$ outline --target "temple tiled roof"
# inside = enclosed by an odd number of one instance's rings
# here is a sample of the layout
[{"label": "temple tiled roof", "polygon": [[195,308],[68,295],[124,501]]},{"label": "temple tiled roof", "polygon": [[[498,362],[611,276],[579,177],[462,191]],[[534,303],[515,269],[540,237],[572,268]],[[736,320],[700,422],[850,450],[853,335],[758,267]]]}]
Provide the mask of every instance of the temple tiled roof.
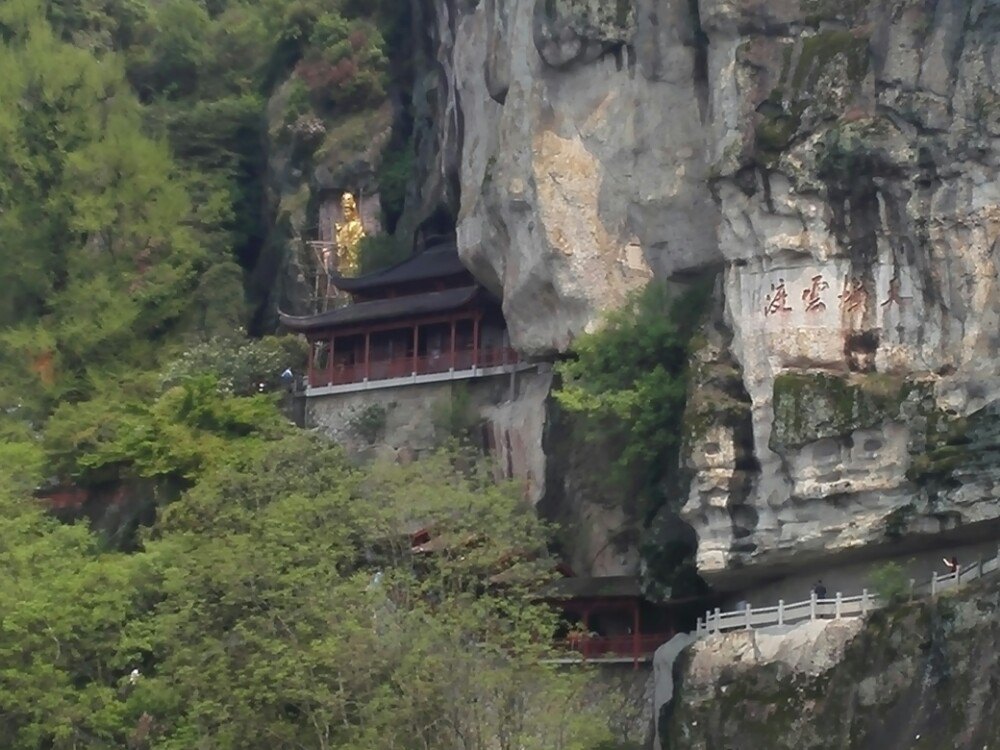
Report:
[{"label": "temple tiled roof", "polygon": [[539,592],[540,598],[552,600],[573,599],[642,598],[642,593],[638,577],[634,576],[607,576],[603,577],[567,577],[558,579],[547,585]]},{"label": "temple tiled roof", "polygon": [[474,285],[459,288],[391,298],[380,299],[349,305],[312,316],[293,316],[280,313],[280,321],[289,330],[303,332],[373,322],[451,311],[465,305],[475,297],[479,287]]},{"label": "temple tiled roof", "polygon": [[459,259],[456,243],[451,241],[430,248],[400,263],[383,270],[357,277],[346,277],[334,276],[331,281],[335,287],[346,292],[358,292],[411,282],[449,277],[468,272]]}]

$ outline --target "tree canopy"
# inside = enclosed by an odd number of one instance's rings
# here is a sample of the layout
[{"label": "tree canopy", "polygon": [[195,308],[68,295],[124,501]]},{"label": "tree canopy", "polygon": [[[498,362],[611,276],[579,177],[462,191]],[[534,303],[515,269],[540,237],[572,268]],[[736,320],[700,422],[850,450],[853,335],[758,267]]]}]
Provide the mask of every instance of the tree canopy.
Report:
[{"label": "tree canopy", "polygon": [[[105,551],[86,527],[60,525],[20,496],[11,479],[0,490],[0,565],[0,728],[10,748],[340,748],[590,748],[613,738],[599,701],[586,716],[575,710],[582,698],[582,675],[555,671],[539,660],[548,653],[554,615],[529,595],[549,570],[546,529],[512,486],[497,485],[459,455],[444,453],[411,465],[350,466],[336,446],[301,433],[259,439],[212,461],[182,498],[165,508],[134,554]],[[411,533],[428,529],[434,541],[424,552],[412,547]],[[503,584],[490,584],[504,570]]]},{"label": "tree canopy", "polygon": [[569,357],[557,366],[562,385],[554,392],[558,403],[566,409],[583,417],[585,428],[593,437],[614,448],[613,462],[615,483],[641,492],[652,493],[663,478],[672,452],[680,445],[682,418],[687,396],[687,372],[692,339],[702,316],[707,291],[701,283],[675,297],[663,283],[651,283],[641,291],[633,294],[624,306],[609,313],[596,331],[581,336],[575,341]]},{"label": "tree canopy", "polygon": [[[0,736],[10,750],[253,748],[588,750],[614,740],[600,699],[581,712],[583,675],[546,666],[555,619],[531,594],[553,567],[547,553],[550,531],[520,499],[518,488],[495,483],[474,458],[450,451],[411,465],[352,466],[337,447],[296,429],[280,413],[274,388],[285,366],[301,367],[303,345],[291,339],[247,340],[244,279],[262,245],[263,125],[270,91],[291,77],[313,111],[352,113],[382,100],[389,81],[387,46],[400,38],[406,4],[388,0],[9,0],[0,6],[0,329]],[[104,504],[148,511],[143,527],[130,526],[127,541],[45,513],[38,490],[67,485]],[[401,151],[386,169],[399,204],[409,166]],[[422,530],[432,542],[415,549],[411,534]]]}]

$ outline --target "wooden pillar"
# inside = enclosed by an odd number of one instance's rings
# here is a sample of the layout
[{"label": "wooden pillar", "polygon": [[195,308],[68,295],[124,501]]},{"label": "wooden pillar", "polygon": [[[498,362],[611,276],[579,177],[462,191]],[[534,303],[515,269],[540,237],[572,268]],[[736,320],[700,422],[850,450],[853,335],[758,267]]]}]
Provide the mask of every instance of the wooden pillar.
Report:
[{"label": "wooden pillar", "polygon": [[369,379],[370,373],[370,332],[366,332],[365,335],[364,369],[364,378],[366,382]]},{"label": "wooden pillar", "polygon": [[589,620],[590,614],[590,606],[584,609],[582,619],[584,628],[583,649],[582,648],[584,660],[586,660],[589,654],[590,632]]},{"label": "wooden pillar", "polygon": [[307,374],[307,386],[316,386],[314,378],[315,358],[315,353],[317,342],[314,340],[310,340],[309,343],[308,357]]},{"label": "wooden pillar", "polygon": [[451,370],[454,370],[456,366],[456,329],[457,323],[455,318],[452,318],[451,323],[451,355],[450,366]]},{"label": "wooden pillar", "polygon": [[415,376],[417,372],[418,360],[419,326],[419,325],[414,325],[413,344],[413,355],[411,372]]},{"label": "wooden pillar", "polygon": [[479,344],[480,324],[481,312],[477,311],[474,319],[473,352],[473,362],[472,360],[473,369],[478,366],[479,358]]},{"label": "wooden pillar", "polygon": [[633,600],[633,645],[634,669],[638,668],[640,653],[640,612],[638,600]]},{"label": "wooden pillar", "polygon": [[331,337],[329,341],[328,362],[327,383],[331,385],[333,384],[335,367],[334,363],[335,347],[335,337]]}]

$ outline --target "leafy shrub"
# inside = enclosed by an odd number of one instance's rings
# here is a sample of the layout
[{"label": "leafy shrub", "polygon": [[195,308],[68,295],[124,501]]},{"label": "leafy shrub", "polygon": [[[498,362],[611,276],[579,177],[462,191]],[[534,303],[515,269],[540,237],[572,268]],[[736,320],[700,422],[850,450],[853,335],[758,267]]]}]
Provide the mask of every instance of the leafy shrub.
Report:
[{"label": "leafy shrub", "polygon": [[413,172],[415,142],[410,138],[400,145],[391,145],[384,153],[377,175],[382,207],[388,226],[393,226],[403,211],[407,188]]},{"label": "leafy shrub", "polygon": [[375,26],[361,19],[349,20],[339,13],[331,11],[318,16],[310,30],[308,48],[295,68],[295,76],[306,85],[317,108],[327,110],[361,107],[379,102],[385,97],[388,65],[383,37]]},{"label": "leafy shrub", "polygon": [[224,461],[236,447],[247,440],[280,436],[287,430],[271,399],[265,396],[236,397],[222,388],[211,375],[188,379],[169,388],[152,404],[95,399],[77,404],[64,404],[57,409],[46,426],[43,443],[51,471],[58,476],[91,485],[132,477],[192,480],[213,463]]},{"label": "leafy shrub", "polygon": [[409,254],[405,247],[393,236],[387,235],[364,236],[359,246],[359,259],[360,273],[365,274],[380,270],[396,264],[406,259]]},{"label": "leafy shrub", "polygon": [[295,374],[303,372],[308,354],[306,344],[301,338],[293,336],[274,337],[270,336],[252,340],[218,338],[191,348],[168,365],[162,377],[163,386],[170,387],[193,377],[208,375],[217,378],[223,389],[236,395],[245,396],[259,392],[262,384],[266,392],[281,389],[281,373],[287,368],[291,368]]},{"label": "leafy shrub", "polygon": [[355,434],[369,444],[374,444],[384,432],[386,426],[389,409],[392,405],[388,407],[382,404],[374,403],[358,409],[347,420],[348,428]]},{"label": "leafy shrub", "polygon": [[887,562],[873,570],[870,576],[870,584],[883,603],[890,604],[902,602],[907,598],[910,592],[910,582],[902,567],[897,562]]},{"label": "leafy shrub", "polygon": [[299,78],[293,78],[289,85],[289,89],[283,121],[286,127],[290,127],[301,117],[311,112],[311,105],[309,87]]},{"label": "leafy shrub", "polygon": [[481,417],[473,405],[468,387],[463,384],[458,384],[453,387],[450,396],[445,397],[436,402],[432,408],[432,421],[436,434],[441,442],[445,443],[451,440],[456,440],[460,443],[469,441],[473,435],[474,431],[481,423]]},{"label": "leafy shrub", "polygon": [[578,337],[568,359],[556,367],[563,382],[554,395],[561,407],[585,417],[585,429],[591,437],[618,448],[614,460],[615,476],[611,480],[649,487],[660,479],[669,455],[679,446],[687,388],[687,374],[690,343],[707,298],[708,288],[701,284],[674,300],[663,284],[653,283],[632,296],[622,308],[609,314],[598,331]]}]

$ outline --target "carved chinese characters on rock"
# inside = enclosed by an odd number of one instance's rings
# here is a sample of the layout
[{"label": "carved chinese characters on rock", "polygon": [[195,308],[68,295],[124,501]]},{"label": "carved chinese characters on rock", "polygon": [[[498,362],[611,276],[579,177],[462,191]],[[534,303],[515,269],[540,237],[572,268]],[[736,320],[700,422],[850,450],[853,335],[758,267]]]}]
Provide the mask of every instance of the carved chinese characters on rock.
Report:
[{"label": "carved chinese characters on rock", "polygon": [[861,280],[857,278],[852,279],[846,278],[844,284],[843,292],[839,295],[841,309],[845,312],[852,313],[859,311],[864,311],[867,302],[868,296]]},{"label": "carved chinese characters on rock", "polygon": [[785,312],[790,312],[791,308],[788,304],[788,295],[784,279],[779,279],[777,285],[771,283],[771,293],[767,295],[764,313],[766,317],[775,314]]},{"label": "carved chinese characters on rock", "polygon": [[820,312],[826,309],[826,305],[821,298],[821,293],[829,289],[829,283],[824,280],[822,274],[817,274],[811,278],[811,284],[808,288],[804,289],[801,296],[804,303],[806,312]]},{"label": "carved chinese characters on rock", "polygon": [[870,284],[866,285],[862,277],[848,276],[841,282],[835,279],[828,282],[826,274],[813,272],[805,276],[806,281],[801,285],[787,283],[784,277],[770,281],[770,292],[766,294],[763,311],[766,318],[794,312],[811,313],[822,313],[828,310],[832,296],[837,288],[841,290],[836,296],[840,312],[844,318],[842,325],[858,326],[875,304],[886,310],[893,306],[900,307],[912,297],[902,295],[902,285],[898,276],[891,278],[885,298],[875,295]]}]

